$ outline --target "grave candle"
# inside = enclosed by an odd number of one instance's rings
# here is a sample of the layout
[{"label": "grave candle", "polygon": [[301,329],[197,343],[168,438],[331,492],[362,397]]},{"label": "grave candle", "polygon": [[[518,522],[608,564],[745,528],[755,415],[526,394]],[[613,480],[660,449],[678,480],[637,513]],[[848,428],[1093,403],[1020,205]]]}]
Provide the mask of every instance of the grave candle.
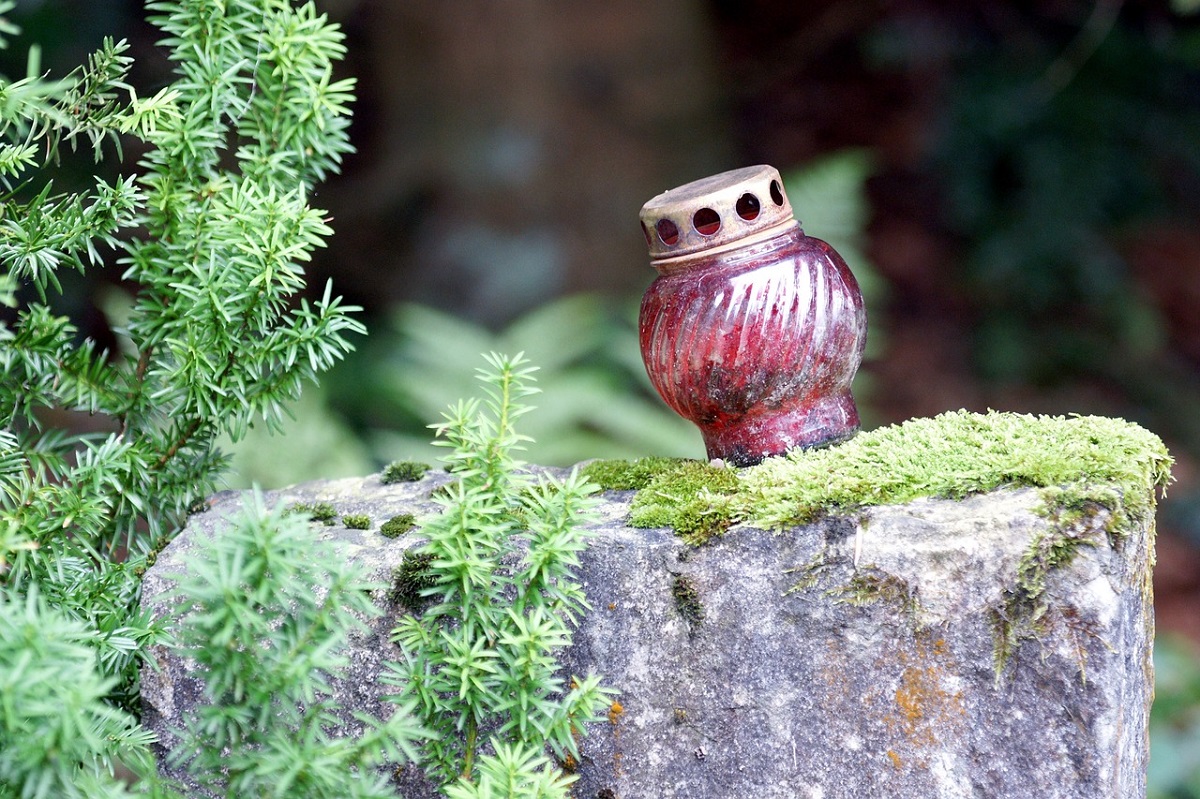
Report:
[{"label": "grave candle", "polygon": [[860,426],[850,384],[861,362],[867,322],[858,284],[842,257],[826,242],[806,235],[795,218],[777,169],[759,165],[720,174],[663,193],[644,204],[640,216],[652,263],[658,275],[643,296],[639,321],[640,349],[651,381],[663,400],[676,412],[700,427],[709,457],[745,467],[793,448],[828,445],[850,438]]}]

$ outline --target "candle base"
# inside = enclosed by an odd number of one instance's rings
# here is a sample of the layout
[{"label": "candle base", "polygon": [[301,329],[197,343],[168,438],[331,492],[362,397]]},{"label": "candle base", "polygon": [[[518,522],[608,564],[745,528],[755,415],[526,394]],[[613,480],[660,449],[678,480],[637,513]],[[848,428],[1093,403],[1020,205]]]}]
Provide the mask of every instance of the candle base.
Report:
[{"label": "candle base", "polygon": [[782,455],[795,448],[813,448],[835,444],[849,439],[858,431],[860,424],[857,408],[850,391],[840,394],[773,408],[764,408],[730,421],[701,427],[708,456],[738,467],[754,465],[769,457]]}]

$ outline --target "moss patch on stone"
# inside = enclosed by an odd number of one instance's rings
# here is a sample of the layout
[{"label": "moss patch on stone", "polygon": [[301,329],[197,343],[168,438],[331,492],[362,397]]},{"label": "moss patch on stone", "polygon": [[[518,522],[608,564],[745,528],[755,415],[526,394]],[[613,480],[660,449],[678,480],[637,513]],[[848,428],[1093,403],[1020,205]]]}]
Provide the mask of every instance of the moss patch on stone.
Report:
[{"label": "moss patch on stone", "polygon": [[342,522],[345,527],[349,529],[355,529],[364,530],[369,529],[371,523],[369,515],[363,514],[347,514],[342,517]]},{"label": "moss patch on stone", "polygon": [[865,432],[840,445],[812,450],[799,450],[743,470],[716,467],[701,461],[651,457],[634,460],[605,460],[589,463],[581,471],[605,490],[638,490],[631,507],[632,527],[671,527],[686,540],[697,545],[739,523],[777,530],[805,524],[825,514],[851,512],[866,506],[905,503],[921,497],[959,498],[1005,486],[1041,488],[1047,514],[1082,513],[1097,503],[1113,511],[1108,531],[1116,543],[1131,518],[1153,511],[1154,490],[1168,484],[1172,459],[1159,437],[1126,420],[1102,417],[1054,417],[995,412],[984,414],[956,411]]},{"label": "moss patch on stone", "polygon": [[674,471],[688,460],[654,456],[630,460],[617,459],[592,461],[582,467],[581,474],[604,490],[639,490],[644,488],[663,472]]},{"label": "moss patch on stone", "polygon": [[405,460],[397,460],[389,464],[381,473],[380,480],[384,485],[402,482],[414,482],[422,479],[431,466],[427,463]]},{"label": "moss patch on stone", "polygon": [[730,468],[713,466],[701,461],[675,461],[648,480],[635,497],[631,505],[630,524],[635,527],[670,527],[688,543],[699,545],[724,532],[733,524],[734,520],[729,500],[738,491],[739,483],[737,473]]},{"label": "moss patch on stone", "polygon": [[881,603],[890,605],[909,619],[919,619],[920,605],[911,588],[905,581],[896,576],[871,568],[857,570],[846,583],[835,587],[826,592],[836,603],[862,607]]},{"label": "moss patch on stone", "polygon": [[406,533],[415,527],[416,520],[413,514],[407,513],[403,513],[392,517],[381,525],[380,534],[387,538],[396,538]]},{"label": "moss patch on stone", "polygon": [[317,502],[313,503],[294,503],[286,509],[286,514],[299,514],[308,515],[312,521],[321,523],[327,526],[333,526],[337,518],[337,513],[333,505],[328,502]]},{"label": "moss patch on stone", "polygon": [[[1097,489],[1090,493],[1046,489],[1058,503],[1047,508],[1046,513],[1052,520],[1052,527],[1033,538],[1018,564],[1015,581],[1005,594],[1003,602],[990,613],[994,644],[993,658],[997,681],[1023,641],[1040,639],[1061,620],[1061,609],[1054,607],[1047,595],[1047,581],[1053,573],[1070,565],[1083,548],[1101,546],[1106,541],[1116,547],[1124,540],[1124,528],[1117,524],[1122,503],[1112,490]],[[1080,673],[1085,674],[1085,664],[1080,662]]]},{"label": "moss patch on stone", "polygon": [[429,569],[433,559],[432,554],[406,551],[399,566],[393,568],[392,581],[389,597],[392,601],[413,612],[419,611],[429,600],[423,593],[436,583]]},{"label": "moss patch on stone", "polygon": [[675,600],[677,610],[692,629],[699,627],[704,620],[704,610],[699,591],[693,579],[686,575],[676,575],[672,584],[672,594]]},{"label": "moss patch on stone", "polygon": [[778,529],[806,523],[825,513],[851,510],[868,505],[901,504],[920,497],[958,498],[1004,486],[1052,488],[1048,501],[1062,500],[1071,490],[1086,492],[1088,486],[1112,486],[1107,500],[1116,502],[1114,527],[1120,527],[1128,514],[1139,515],[1153,509],[1153,488],[1166,486],[1172,461],[1161,439],[1135,424],[1106,417],[1055,417],[993,412],[982,414],[956,411],[862,433],[844,444],[826,449],[793,452],[742,471],[734,504],[737,521]]},{"label": "moss patch on stone", "polygon": [[[1119,548],[1131,528],[1154,511],[1155,493],[1169,482],[1172,459],[1159,438],[1133,423],[1105,417],[1053,417],[991,412],[983,415],[960,411],[863,433],[843,445],[823,450],[795,452],[741,472],[738,494],[732,500],[737,521],[778,529],[804,524],[826,513],[846,513],[869,505],[902,504],[921,497],[957,498],[1006,486],[1039,488],[1043,513],[1051,520],[1050,528],[1030,541],[1003,601],[990,611],[994,640],[994,659],[997,681],[1023,641],[1041,638],[1057,625],[1081,625],[1053,606],[1046,586],[1051,575],[1070,564],[1084,549],[1108,544]],[[850,599],[905,598],[892,585],[863,583],[857,575],[842,589]],[[819,561],[802,570],[795,591],[810,587],[825,564]]]}]

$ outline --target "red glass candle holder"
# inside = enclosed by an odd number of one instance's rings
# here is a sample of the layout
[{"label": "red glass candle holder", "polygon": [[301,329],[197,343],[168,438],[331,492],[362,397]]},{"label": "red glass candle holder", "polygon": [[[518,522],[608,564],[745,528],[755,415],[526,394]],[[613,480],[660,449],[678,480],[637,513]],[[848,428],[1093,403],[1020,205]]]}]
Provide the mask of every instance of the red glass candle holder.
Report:
[{"label": "red glass candle holder", "polygon": [[866,332],[866,317],[858,284],[840,255],[827,243],[805,235],[794,218],[778,172],[770,166],[756,166],[724,173],[660,194],[641,208],[641,221],[657,277],[645,293],[640,310],[640,347],[649,377],[661,397],[672,409],[701,428],[708,456],[744,467],[795,448],[827,445],[850,438],[860,426],[850,384],[861,362]]}]

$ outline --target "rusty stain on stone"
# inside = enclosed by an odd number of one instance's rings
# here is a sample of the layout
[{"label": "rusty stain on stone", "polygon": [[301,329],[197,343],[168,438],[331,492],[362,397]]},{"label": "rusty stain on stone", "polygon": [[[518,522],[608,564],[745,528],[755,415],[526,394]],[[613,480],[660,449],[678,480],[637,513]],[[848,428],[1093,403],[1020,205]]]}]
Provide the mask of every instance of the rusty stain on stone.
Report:
[{"label": "rusty stain on stone", "polygon": [[912,653],[900,651],[898,659],[903,668],[893,694],[894,706],[885,719],[886,726],[902,735],[905,743],[913,747],[926,749],[938,746],[948,734],[955,732],[961,725],[965,714],[962,691],[953,688],[948,677],[956,671],[953,658],[945,641],[941,638],[930,642],[918,635]]}]

